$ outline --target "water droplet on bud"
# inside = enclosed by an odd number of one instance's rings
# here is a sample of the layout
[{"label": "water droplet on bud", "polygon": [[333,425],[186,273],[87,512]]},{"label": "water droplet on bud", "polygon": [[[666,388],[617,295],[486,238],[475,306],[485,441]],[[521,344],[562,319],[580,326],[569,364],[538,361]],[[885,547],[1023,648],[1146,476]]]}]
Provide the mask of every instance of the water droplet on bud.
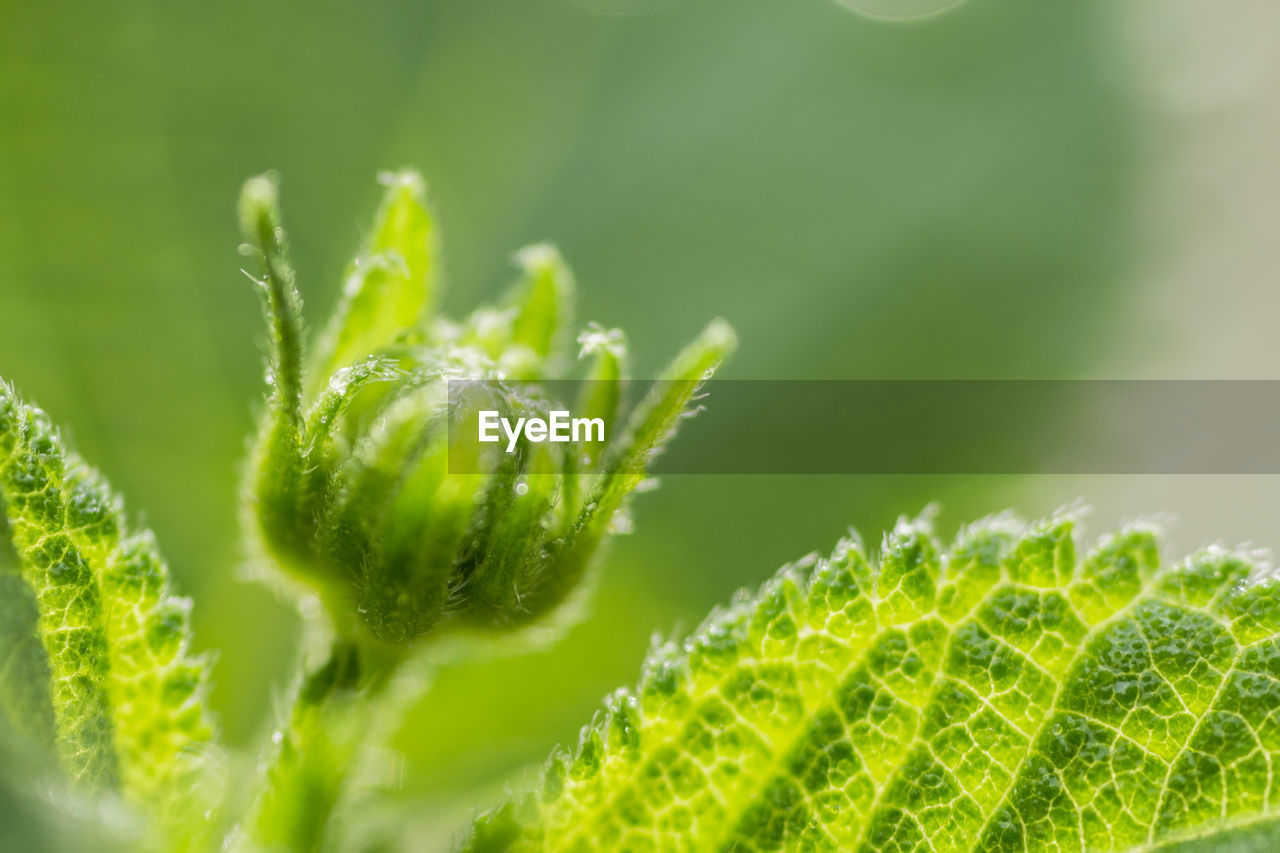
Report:
[{"label": "water droplet on bud", "polygon": [[609,522],[607,529],[610,534],[615,535],[626,535],[634,532],[634,520],[628,508],[622,507],[615,511]]}]

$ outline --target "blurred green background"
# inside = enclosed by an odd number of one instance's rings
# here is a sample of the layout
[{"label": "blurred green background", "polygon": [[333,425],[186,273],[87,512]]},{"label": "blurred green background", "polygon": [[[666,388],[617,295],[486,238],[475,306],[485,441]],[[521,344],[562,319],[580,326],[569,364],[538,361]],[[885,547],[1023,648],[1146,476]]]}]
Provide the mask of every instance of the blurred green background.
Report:
[{"label": "blurred green background", "polygon": [[[726,378],[1275,377],[1274,246],[1263,223],[1276,221],[1277,52],[1259,33],[1276,31],[1277,11],[1256,3],[1229,18],[1189,2],[968,0],[943,15],[902,24],[870,19],[833,0],[505,0],[194,4],[184,2],[0,3],[0,372],[45,408],[158,533],[183,590],[195,597],[198,643],[220,652],[214,699],[229,741],[250,748],[269,725],[297,648],[297,618],[266,589],[241,582],[236,478],[261,393],[263,332],[257,297],[239,270],[233,201],[245,176],[277,168],[309,317],[324,317],[377,194],[376,171],[409,164],[425,171],[445,235],[449,311],[457,314],[506,285],[515,248],[544,238],[560,245],[580,280],[580,318],[627,329],[641,374],[651,373],[712,315],[728,317],[743,341]],[[637,531],[611,548],[586,618],[554,644],[441,666],[432,692],[401,732],[404,792],[422,804],[418,839],[446,839],[557,741],[570,741],[605,691],[634,680],[650,635],[690,629],[710,606],[802,554],[827,548],[852,525],[872,537],[899,514],[942,502],[941,529],[1010,505],[1031,516],[1080,496],[1097,506],[1095,528],[1147,510],[1178,511],[1177,546],[1213,537],[1277,542],[1275,482],[1267,478],[673,477],[636,503]],[[1062,413],[1028,413],[1050,425]]]}]

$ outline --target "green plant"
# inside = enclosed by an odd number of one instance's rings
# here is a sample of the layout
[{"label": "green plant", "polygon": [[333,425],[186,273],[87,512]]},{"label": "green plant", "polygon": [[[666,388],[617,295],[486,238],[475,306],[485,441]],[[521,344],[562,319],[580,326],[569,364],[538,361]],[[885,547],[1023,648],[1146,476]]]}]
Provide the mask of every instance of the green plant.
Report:
[{"label": "green plant", "polygon": [[[678,357],[600,453],[528,444],[486,460],[479,475],[449,470],[450,379],[481,380],[493,405],[537,412],[547,381],[570,375],[571,276],[549,247],[520,252],[521,278],[505,298],[457,323],[435,315],[438,244],[418,177],[388,175],[384,200],[346,280],[340,307],[309,354],[272,177],[253,178],[242,193],[240,217],[271,330],[270,394],[245,478],[245,531],[263,576],[302,604],[311,636],[290,707],[257,766],[246,771],[221,748],[204,701],[209,664],[189,651],[186,601],[173,596],[152,536],[129,528],[119,499],[66,447],[43,414],[0,385],[0,849],[366,850],[382,841],[352,837],[341,824],[379,743],[413,689],[422,650],[448,635],[517,631],[559,610],[580,590],[594,556],[703,381],[733,347],[730,330],[716,321]],[[465,850],[1119,850],[1266,849],[1277,840],[1271,767],[1280,743],[1280,590],[1253,555],[1212,549],[1162,567],[1153,528],[1128,527],[1077,560],[1072,516],[1026,525],[1004,516],[969,527],[945,549],[924,519],[902,522],[873,556],[855,541],[783,570],[756,595],[742,594],[681,643],[655,648],[636,689],[613,694],[573,751],[554,751],[537,784],[476,821]],[[626,355],[620,334],[591,327],[580,339],[588,384],[575,409],[615,418]]]},{"label": "green plant", "polygon": [[[306,677],[252,814],[237,842],[315,849],[362,745],[375,703],[396,704],[396,696],[384,696],[397,669],[430,637],[457,630],[510,630],[540,618],[571,596],[632,491],[643,481],[645,464],[671,435],[697,388],[733,347],[733,334],[723,322],[713,322],[671,365],[604,452],[585,459],[559,445],[528,445],[493,462],[484,476],[450,473],[448,380],[480,381],[493,404],[533,411],[536,382],[566,375],[573,279],[554,249],[529,247],[517,255],[523,274],[505,298],[456,323],[431,314],[437,283],[435,230],[418,175],[385,175],[386,194],[365,243],[346,272],[342,301],[305,367],[301,301],[288,260],[273,178],[263,175],[246,183],[241,199],[242,227],[265,299],[272,343],[267,413],[247,478],[248,527],[270,566],[320,598],[330,619],[321,629],[329,658]],[[580,410],[612,419],[620,401],[608,392],[626,372],[622,334],[589,327],[578,340],[591,363]]]},{"label": "green plant", "polygon": [[1269,849],[1280,839],[1271,769],[1280,747],[1280,584],[1247,555],[1213,548],[1161,568],[1154,529],[1136,525],[1105,539],[1078,561],[1071,516],[1061,516],[1026,527],[1005,516],[967,527],[948,550],[933,537],[926,520],[904,521],[885,540],[875,563],[857,541],[842,542],[830,557],[783,568],[760,592],[713,614],[687,641],[654,649],[637,688],[610,696],[604,714],[584,729],[576,751],[552,754],[537,789],[479,820],[468,850],[1175,850]]},{"label": "green plant", "polygon": [[[245,184],[239,211],[253,278],[265,295],[271,345],[266,413],[245,481],[246,530],[264,575],[303,602],[318,597],[328,618],[310,619],[312,646],[322,650],[296,689],[294,706],[271,744],[249,803],[227,794],[226,770],[204,702],[209,663],[188,653],[187,601],[173,596],[152,536],[127,528],[120,500],[65,446],[45,415],[0,383],[0,712],[15,736],[55,757],[75,795],[95,795],[119,806],[133,842],[160,849],[206,849],[217,842],[239,849],[317,849],[334,843],[326,828],[380,715],[391,716],[404,697],[393,689],[396,674],[428,640],[445,633],[509,630],[537,621],[571,598],[643,475],[646,464],[672,434],[697,388],[734,346],[728,325],[714,321],[673,363],[603,450],[583,457],[558,445],[522,446],[479,475],[448,472],[449,379],[481,381],[498,403],[520,411],[540,404],[536,382],[568,375],[573,279],[553,248],[535,245],[518,254],[522,275],[505,299],[454,323],[431,312],[438,287],[437,241],[421,178],[408,172],[385,176],[386,193],[367,238],[347,271],[340,306],[310,356],[272,176],[256,177]],[[622,333],[589,327],[578,339],[589,380],[579,410],[611,419],[620,412],[616,383],[627,374]],[[39,761],[8,735],[0,740],[18,761]]]},{"label": "green plant", "polygon": [[82,461],[68,452],[43,413],[22,404],[10,387],[0,382],[0,491],[5,509],[0,544],[0,635],[4,677],[0,682],[0,707],[5,721],[28,741],[54,751],[67,778],[81,791],[116,792],[129,803],[154,813],[162,827],[182,827],[183,847],[199,848],[205,842],[203,813],[210,807],[202,778],[213,761],[212,726],[204,706],[208,663],[188,653],[187,601],[170,595],[166,568],[149,533],[134,533],[124,523],[120,501]]}]

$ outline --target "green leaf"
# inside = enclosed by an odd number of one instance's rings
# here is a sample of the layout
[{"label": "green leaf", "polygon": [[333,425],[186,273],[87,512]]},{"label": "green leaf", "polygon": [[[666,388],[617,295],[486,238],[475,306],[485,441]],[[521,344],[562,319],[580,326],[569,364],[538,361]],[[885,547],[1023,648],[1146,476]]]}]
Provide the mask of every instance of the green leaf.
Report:
[{"label": "green leaf", "polygon": [[249,277],[262,289],[270,329],[271,359],[266,380],[270,390],[266,427],[254,468],[256,513],[266,538],[283,554],[303,553],[305,530],[299,528],[297,515],[303,478],[303,358],[304,336],[301,299],[289,258],[279,206],[278,184],[274,175],[264,174],[246,181],[240,196],[240,218],[246,253],[257,256],[259,275]]},{"label": "green leaf", "polygon": [[[601,419],[611,424],[622,405],[622,381],[626,373],[627,345],[625,335],[620,329],[606,329],[592,323],[578,338],[580,359],[591,358],[592,362],[586,379],[583,383],[575,409],[581,417]],[[603,445],[592,443],[585,448],[586,463],[589,467],[596,465],[603,450]]]},{"label": "green leaf", "polygon": [[437,290],[439,246],[434,223],[425,199],[425,183],[417,172],[406,170],[379,176],[386,189],[370,233],[346,273],[342,298],[318,346],[312,378],[319,383],[336,371],[390,345],[406,332],[423,326]]},{"label": "green leaf", "polygon": [[0,850],[27,853],[56,853],[73,850],[79,853],[121,853],[142,848],[145,843],[140,829],[119,804],[106,798],[90,798],[71,788],[55,769],[48,766],[47,758],[6,728],[4,719],[0,718],[0,799]]},{"label": "green leaf", "polygon": [[[95,472],[67,450],[43,412],[23,403],[11,387],[0,382],[0,503],[4,507],[3,542],[0,577],[5,599],[0,636],[0,707],[15,729],[50,744],[67,774],[84,791],[120,791],[130,801],[176,819],[185,807],[199,807],[192,789],[205,766],[214,735],[204,703],[208,677],[207,662],[189,652],[188,601],[171,595],[167,570],[149,533],[133,533],[125,523],[121,503]],[[195,839],[199,827],[192,825],[183,830]]]},{"label": "green leaf", "polygon": [[29,741],[51,749],[55,739],[55,722],[51,697],[51,674],[38,629],[39,611],[34,593],[22,576],[13,544],[6,513],[0,512],[0,720],[7,720],[10,726]]},{"label": "green leaf", "polygon": [[522,277],[509,299],[515,314],[512,326],[512,344],[530,349],[540,360],[546,360],[563,348],[564,338],[571,325],[574,285],[572,274],[556,249],[546,243],[525,247],[517,255],[517,261],[522,271]]},{"label": "green leaf", "polygon": [[[694,412],[689,407],[701,386],[736,348],[736,336],[725,320],[713,320],[668,366],[634,410],[620,439],[611,443],[600,464],[600,474],[562,548],[565,578],[576,580],[585,567],[586,561],[626,511],[625,502],[647,477],[648,466],[674,435],[681,420]],[[604,358],[595,366],[609,372],[613,356],[606,346]],[[616,400],[591,400],[591,407],[617,405]],[[563,595],[563,588],[553,587],[548,592],[548,596]],[[597,384],[588,381],[586,387],[591,388]]]},{"label": "green leaf", "polygon": [[1073,517],[1064,515],[1026,526],[1004,516],[966,528],[949,549],[934,539],[928,520],[901,521],[872,561],[855,540],[842,542],[831,556],[785,567],[754,596],[745,594],[714,614],[682,644],[665,643],[652,651],[636,690],[617,692],[582,734],[575,751],[552,754],[535,789],[478,820],[466,850],[682,850],[1179,851],[1272,849],[1280,799],[1271,768],[1280,756],[1280,585],[1251,555],[1212,547],[1175,564],[1160,566],[1155,530],[1142,524],[1123,529],[1077,560]]},{"label": "green leaf", "polygon": [[522,274],[498,304],[478,307],[468,318],[457,340],[459,345],[477,350],[494,363],[496,374],[504,378],[526,380],[543,378],[556,373],[563,367],[564,355],[572,322],[575,285],[572,273],[555,247],[547,244],[534,244],[516,252],[515,261]]}]

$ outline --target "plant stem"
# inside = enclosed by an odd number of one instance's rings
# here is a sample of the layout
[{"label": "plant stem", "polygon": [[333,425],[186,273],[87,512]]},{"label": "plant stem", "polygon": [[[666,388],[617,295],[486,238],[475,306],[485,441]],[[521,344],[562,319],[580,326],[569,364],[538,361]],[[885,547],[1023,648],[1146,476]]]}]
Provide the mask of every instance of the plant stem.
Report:
[{"label": "plant stem", "polygon": [[233,847],[245,849],[285,849],[299,853],[324,849],[330,817],[346,793],[363,747],[373,739],[371,731],[381,719],[380,708],[401,658],[343,639],[334,640],[328,660],[303,679],[287,726],[272,737],[276,748],[264,770],[264,789]]}]

